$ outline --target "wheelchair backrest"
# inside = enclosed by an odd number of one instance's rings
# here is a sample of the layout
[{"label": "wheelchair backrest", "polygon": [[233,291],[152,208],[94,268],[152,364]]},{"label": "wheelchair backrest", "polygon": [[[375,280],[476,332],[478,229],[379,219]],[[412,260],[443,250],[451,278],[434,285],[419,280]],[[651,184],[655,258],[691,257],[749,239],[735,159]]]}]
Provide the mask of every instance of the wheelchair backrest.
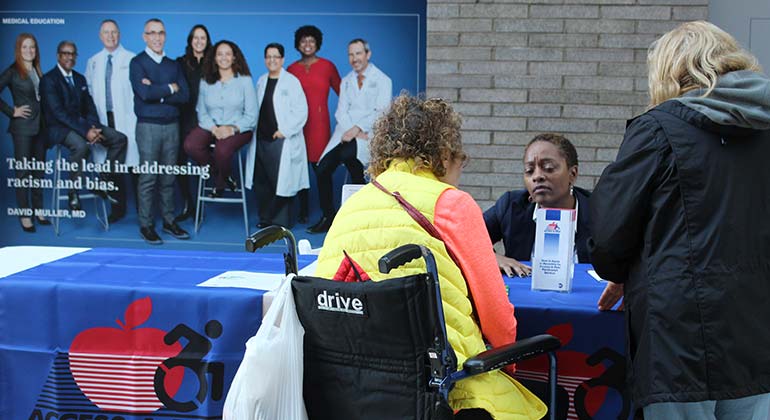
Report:
[{"label": "wheelchair backrest", "polygon": [[429,387],[430,367],[427,352],[436,342],[436,315],[430,311],[433,290],[426,274],[421,274],[377,282],[344,283],[311,277],[296,277],[292,284],[298,316],[305,330],[304,387],[305,401],[310,419],[363,419],[430,418],[427,414],[436,403],[437,393]]}]

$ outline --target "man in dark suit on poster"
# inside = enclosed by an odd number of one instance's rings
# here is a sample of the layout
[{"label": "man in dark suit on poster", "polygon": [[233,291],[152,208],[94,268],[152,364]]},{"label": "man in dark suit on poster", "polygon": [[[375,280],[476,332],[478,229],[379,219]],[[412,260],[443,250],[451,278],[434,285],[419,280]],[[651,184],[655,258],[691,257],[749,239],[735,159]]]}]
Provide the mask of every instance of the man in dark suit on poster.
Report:
[{"label": "man in dark suit on poster", "polygon": [[[80,179],[82,172],[81,161],[89,156],[91,144],[101,143],[107,150],[107,159],[112,162],[124,163],[126,154],[127,140],[125,135],[100,123],[94,103],[88,91],[86,79],[83,75],[73,70],[76,62],[77,52],[76,45],[70,41],[61,41],[57,48],[57,65],[42,77],[40,85],[40,92],[50,144],[61,144],[69,150],[69,162],[78,164],[77,169],[70,172],[70,179],[75,180]],[[112,204],[112,212],[109,218],[113,223],[125,215],[125,202],[118,199],[118,193],[123,187],[120,178],[106,172],[100,176],[105,181],[113,181],[118,190],[112,191],[97,191],[98,195],[105,196]],[[69,207],[73,210],[81,210],[81,204],[77,191],[73,188],[69,192]]]}]

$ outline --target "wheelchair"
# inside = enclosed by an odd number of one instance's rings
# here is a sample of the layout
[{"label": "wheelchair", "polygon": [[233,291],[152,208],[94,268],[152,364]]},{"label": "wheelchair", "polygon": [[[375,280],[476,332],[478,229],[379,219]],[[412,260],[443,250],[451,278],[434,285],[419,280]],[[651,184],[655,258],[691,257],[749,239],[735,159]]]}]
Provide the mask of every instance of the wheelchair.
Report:
[{"label": "wheelchair", "polygon": [[[378,420],[393,419],[449,420],[455,416],[448,404],[448,395],[455,383],[469,377],[501,368],[509,364],[545,354],[549,357],[548,393],[549,417],[555,420],[556,406],[556,351],[560,346],[559,339],[546,334],[524,339],[503,347],[488,350],[468,359],[459,367],[454,353],[448,341],[436,264],[429,249],[416,245],[404,245],[387,253],[379,261],[379,270],[384,274],[419,257],[425,261],[426,273],[376,282],[340,282],[305,276],[293,277],[292,288],[299,319],[305,330],[304,343],[304,370],[303,393],[309,420],[356,419]],[[284,261],[287,275],[297,272],[296,245],[292,232],[280,226],[270,226],[250,236],[246,242],[246,249],[251,252],[283,238],[287,246]]]}]

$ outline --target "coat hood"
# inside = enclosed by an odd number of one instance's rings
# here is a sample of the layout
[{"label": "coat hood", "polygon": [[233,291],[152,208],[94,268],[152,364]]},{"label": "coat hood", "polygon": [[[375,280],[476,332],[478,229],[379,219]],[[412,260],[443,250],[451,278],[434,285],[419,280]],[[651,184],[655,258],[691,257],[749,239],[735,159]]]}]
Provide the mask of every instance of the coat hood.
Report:
[{"label": "coat hood", "polygon": [[743,70],[728,73],[720,77],[716,86],[708,96],[703,97],[704,89],[693,90],[676,99],[687,107],[704,115],[715,124],[722,126],[731,126],[755,130],[763,130],[770,129],[770,80],[763,74],[751,71]]}]

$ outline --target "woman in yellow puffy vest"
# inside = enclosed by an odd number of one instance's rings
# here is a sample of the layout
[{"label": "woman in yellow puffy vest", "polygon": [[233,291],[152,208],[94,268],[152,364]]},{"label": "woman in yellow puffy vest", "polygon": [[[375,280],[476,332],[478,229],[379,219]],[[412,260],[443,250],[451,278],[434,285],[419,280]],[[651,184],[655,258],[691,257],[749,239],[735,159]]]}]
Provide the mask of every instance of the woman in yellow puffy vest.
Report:
[{"label": "woman in yellow puffy vest", "polygon": [[[467,157],[463,151],[460,134],[460,117],[445,100],[422,99],[402,94],[394,100],[386,114],[376,122],[370,142],[370,175],[389,191],[398,192],[433,224],[441,235],[443,242],[429,235],[392,197],[371,184],[367,185],[345,202],[337,214],[327,235],[318,261],[317,276],[331,278],[339,267],[344,251],[375,281],[387,279],[377,268],[377,261],[386,252],[401,245],[412,243],[428,246],[436,257],[449,340],[461,365],[467,358],[486,350],[485,340],[495,348],[516,340],[516,320],[499,272],[480,209],[470,195],[455,188]],[[545,404],[503,371],[495,371],[460,381],[449,394],[449,405],[457,412],[456,419],[540,419],[546,414]],[[391,272],[387,278],[400,277],[426,271],[422,261],[416,260]],[[450,258],[447,248],[451,249],[459,262],[459,267]]]}]

